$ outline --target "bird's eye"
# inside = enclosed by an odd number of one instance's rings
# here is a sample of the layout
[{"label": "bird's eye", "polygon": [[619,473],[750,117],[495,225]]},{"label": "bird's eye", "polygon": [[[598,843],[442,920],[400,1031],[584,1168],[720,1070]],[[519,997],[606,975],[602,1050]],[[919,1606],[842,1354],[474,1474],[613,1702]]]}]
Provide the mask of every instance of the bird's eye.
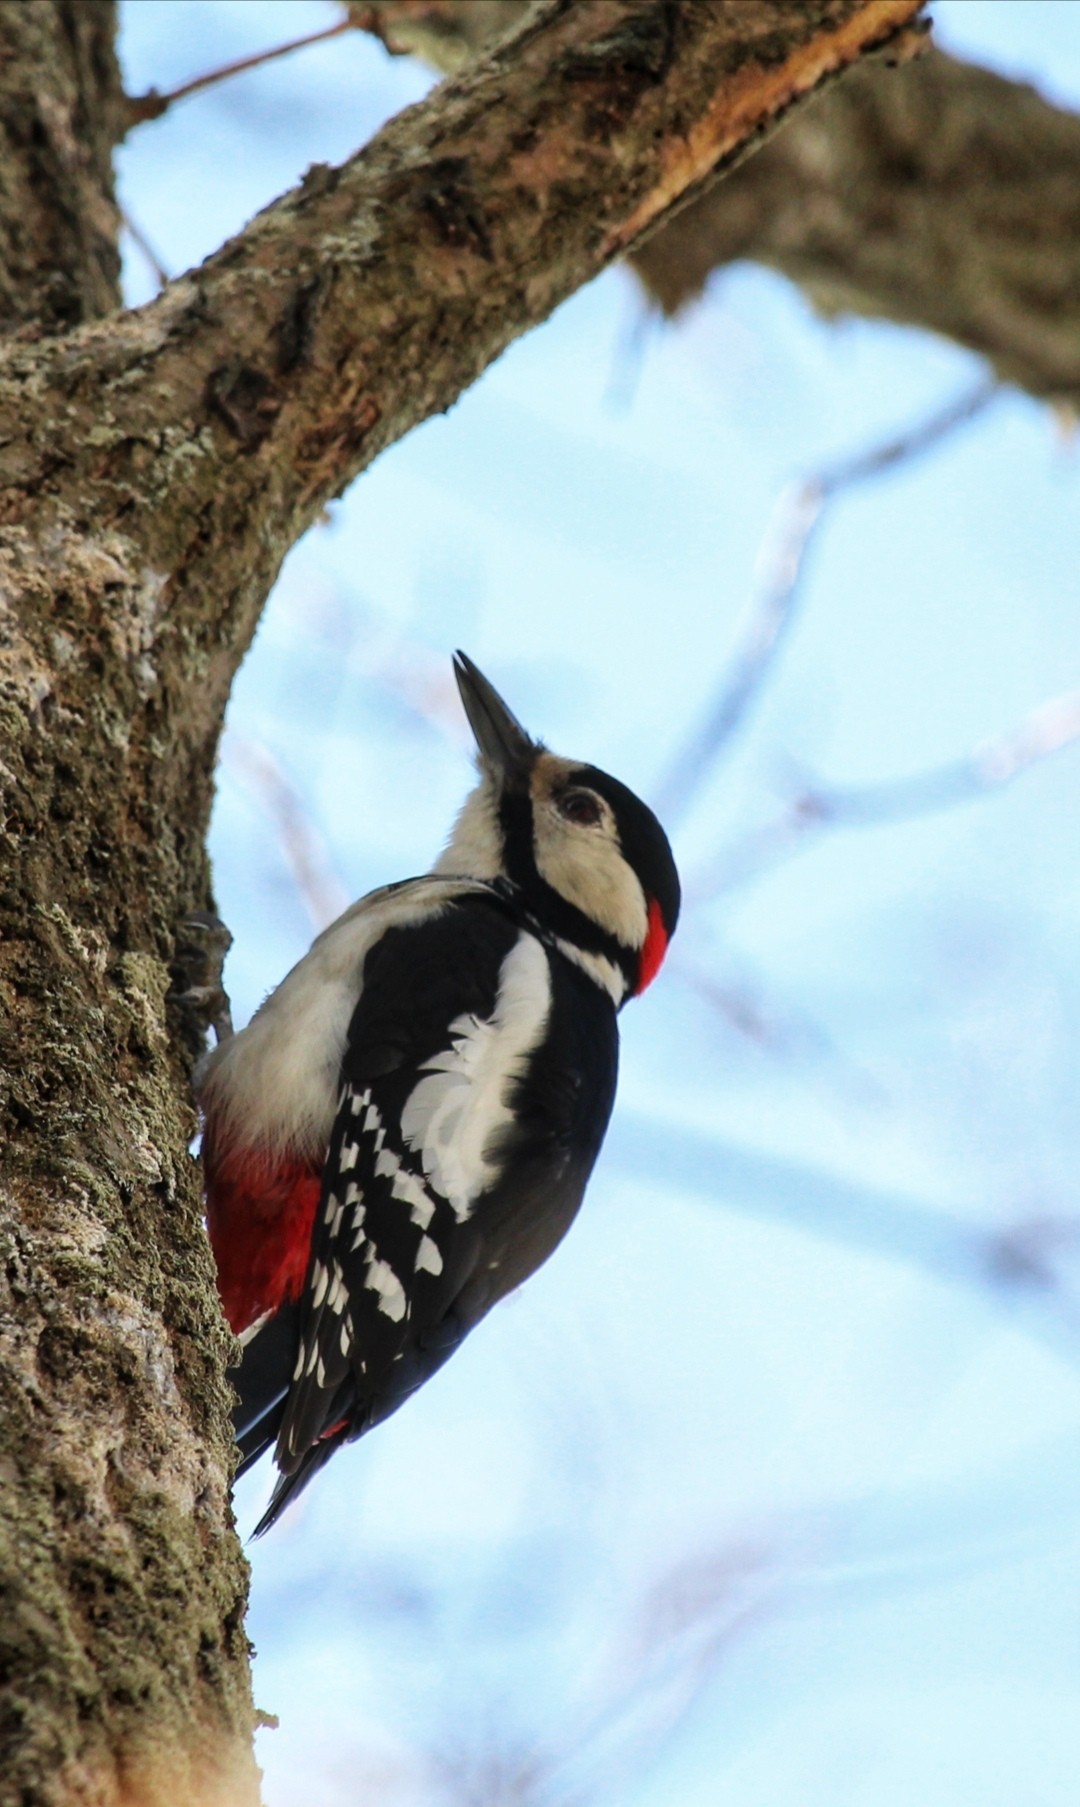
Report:
[{"label": "bird's eye", "polygon": [[587,826],[597,824],[601,818],[601,809],[598,800],[591,792],[584,790],[573,790],[563,793],[557,800],[557,807],[564,818],[577,825]]}]

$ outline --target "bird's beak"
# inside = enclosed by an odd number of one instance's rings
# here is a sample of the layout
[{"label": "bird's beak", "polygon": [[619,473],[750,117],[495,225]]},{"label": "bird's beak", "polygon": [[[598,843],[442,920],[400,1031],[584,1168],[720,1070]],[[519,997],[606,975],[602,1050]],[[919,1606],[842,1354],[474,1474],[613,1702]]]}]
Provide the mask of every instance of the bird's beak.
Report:
[{"label": "bird's beak", "polygon": [[526,733],[490,683],[468,657],[460,650],[454,654],[454,671],[460,695],[484,765],[503,786],[526,786],[539,746]]}]

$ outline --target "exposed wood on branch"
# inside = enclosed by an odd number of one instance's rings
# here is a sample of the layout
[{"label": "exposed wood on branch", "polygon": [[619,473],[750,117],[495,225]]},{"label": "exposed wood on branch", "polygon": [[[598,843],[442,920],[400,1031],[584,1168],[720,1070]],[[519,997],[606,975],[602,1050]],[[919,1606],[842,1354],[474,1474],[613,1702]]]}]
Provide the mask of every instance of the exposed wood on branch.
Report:
[{"label": "exposed wood on branch", "polygon": [[1051,105],[1030,88],[933,51],[895,73],[872,65],[856,70],[790,124],[727,181],[699,199],[634,254],[635,268],[668,313],[697,294],[712,271],[742,258],[765,263],[801,286],[821,312],[875,316],[934,330],[985,356],[999,377],[1039,395],[1080,406],[1080,118]]},{"label": "exposed wood on branch", "polygon": [[[798,116],[724,182],[711,187],[633,252],[631,260],[650,293],[671,314],[698,295],[711,273],[739,260],[763,262],[802,287],[819,311],[878,317],[933,330],[986,357],[998,376],[1035,394],[1080,407],[1080,117],[1045,101],[1033,88],[934,51],[898,71],[867,61]],[[413,51],[443,69],[457,68],[507,26],[508,16],[527,10],[527,0],[350,0],[350,17],[376,31],[393,51]]]}]

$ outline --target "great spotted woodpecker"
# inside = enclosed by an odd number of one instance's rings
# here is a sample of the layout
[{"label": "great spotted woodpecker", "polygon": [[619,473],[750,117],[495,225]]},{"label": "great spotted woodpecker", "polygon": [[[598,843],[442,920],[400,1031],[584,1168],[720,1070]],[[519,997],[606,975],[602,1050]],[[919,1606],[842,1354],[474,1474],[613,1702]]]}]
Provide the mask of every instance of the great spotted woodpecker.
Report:
[{"label": "great spotted woodpecker", "polygon": [[668,840],[652,812],[623,784],[590,765],[556,757],[528,736],[474,663],[458,652],[454,673],[477,744],[480,777],[432,874],[379,889],[356,903],[320,936],[242,1031],[221,1043],[205,1061],[196,1085],[203,1114],[208,1223],[226,1316],[243,1345],[235,1420],[243,1472],[273,1443],[280,1477],[258,1531],[264,1530],[337,1448],[385,1418],[438,1369],[485,1314],[550,1256],[577,1212],[610,1117],[617,1073],[617,1010],[654,978],[676,923],[681,891]]}]

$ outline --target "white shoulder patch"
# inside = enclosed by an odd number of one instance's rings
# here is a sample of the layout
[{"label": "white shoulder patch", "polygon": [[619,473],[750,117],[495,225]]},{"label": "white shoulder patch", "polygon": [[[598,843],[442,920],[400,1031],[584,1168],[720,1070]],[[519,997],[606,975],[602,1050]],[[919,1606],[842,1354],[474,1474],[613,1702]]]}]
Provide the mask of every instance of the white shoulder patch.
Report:
[{"label": "white shoulder patch", "polygon": [[450,1047],[424,1064],[428,1076],[419,1081],[406,1102],[400,1123],[405,1143],[419,1155],[424,1171],[435,1188],[449,1201],[459,1222],[469,1217],[477,1199],[496,1179],[498,1170],[487,1154],[495,1134],[511,1122],[509,1094],[512,1083],[524,1073],[527,1058],[543,1036],[552,1004],[548,957],[541,943],[524,929],[502,964],[495,1007],[489,1019],[464,1014],[450,1023]]},{"label": "white shoulder patch", "polygon": [[373,892],[356,903],[324,931],[263,1004],[247,1026],[207,1055],[196,1074],[195,1089],[201,1108],[211,1122],[219,1149],[234,1144],[259,1148],[272,1157],[287,1151],[320,1162],[325,1154],[338,1101],[341,1066],[348,1026],[361,992],[363,963],[373,944],[391,927],[415,924],[437,915],[456,899],[480,888],[466,879],[428,877]]}]

